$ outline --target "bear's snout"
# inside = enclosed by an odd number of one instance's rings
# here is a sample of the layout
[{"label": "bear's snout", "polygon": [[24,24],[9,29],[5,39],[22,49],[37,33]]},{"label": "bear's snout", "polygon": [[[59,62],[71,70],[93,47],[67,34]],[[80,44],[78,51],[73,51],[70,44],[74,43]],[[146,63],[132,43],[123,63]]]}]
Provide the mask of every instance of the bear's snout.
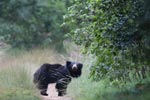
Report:
[{"label": "bear's snout", "polygon": [[77,65],[75,63],[72,67],[73,72],[74,71],[77,71],[78,69]]}]

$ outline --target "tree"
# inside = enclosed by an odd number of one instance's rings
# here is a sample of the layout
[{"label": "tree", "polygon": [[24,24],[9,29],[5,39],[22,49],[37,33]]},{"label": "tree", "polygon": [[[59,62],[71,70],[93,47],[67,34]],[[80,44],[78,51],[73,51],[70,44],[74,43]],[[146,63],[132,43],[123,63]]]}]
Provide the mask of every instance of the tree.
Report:
[{"label": "tree", "polygon": [[7,43],[12,45],[12,47],[20,47],[31,48],[35,46],[46,44],[47,45],[54,44],[58,46],[59,47],[61,46],[62,48],[62,41],[64,40],[63,36],[67,30],[60,28],[60,24],[61,25],[63,20],[63,16],[66,12],[67,7],[71,2],[72,1],[64,0],[29,0],[1,0],[0,3],[0,34],[2,39]]},{"label": "tree", "polygon": [[68,14],[65,15],[65,23],[63,24],[70,26],[74,25],[74,29],[69,34],[77,44],[82,45],[84,49],[83,50],[84,53],[91,54],[95,57],[95,62],[91,68],[91,75],[94,80],[99,80],[106,77],[112,80],[118,79],[122,79],[126,81],[129,79],[129,73],[133,72],[137,73],[142,72],[143,76],[147,70],[148,71],[150,63],[150,40],[149,42],[150,34],[150,6],[149,8],[150,3],[149,0],[92,0],[87,0],[79,1],[81,0],[76,0],[73,6],[69,7]]}]

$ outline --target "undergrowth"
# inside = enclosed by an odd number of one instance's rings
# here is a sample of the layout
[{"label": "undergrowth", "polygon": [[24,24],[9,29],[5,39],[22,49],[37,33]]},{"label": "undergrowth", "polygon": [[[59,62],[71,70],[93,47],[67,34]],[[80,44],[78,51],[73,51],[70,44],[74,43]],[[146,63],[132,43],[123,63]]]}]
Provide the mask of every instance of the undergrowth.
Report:
[{"label": "undergrowth", "polygon": [[93,57],[88,57],[82,62],[84,62],[83,73],[80,79],[74,79],[69,86],[68,93],[70,95],[76,100],[150,100],[150,94],[149,96],[150,90],[150,78],[148,74],[147,73],[147,77],[145,79],[137,78],[135,80],[135,76],[131,75],[130,76],[130,81],[126,82],[124,82],[120,80],[114,80],[113,82],[111,81],[107,78],[101,79],[101,81],[95,82],[97,81],[93,81],[89,78],[90,68],[90,67],[92,63]]}]

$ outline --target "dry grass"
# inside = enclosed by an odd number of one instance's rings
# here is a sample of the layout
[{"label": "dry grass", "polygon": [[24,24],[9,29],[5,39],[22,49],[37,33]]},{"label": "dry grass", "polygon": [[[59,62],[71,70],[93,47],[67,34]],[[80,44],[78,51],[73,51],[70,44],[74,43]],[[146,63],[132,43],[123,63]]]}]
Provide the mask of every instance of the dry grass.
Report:
[{"label": "dry grass", "polygon": [[64,62],[64,60],[59,56],[61,55],[57,53],[53,50],[47,49],[32,49],[34,50],[20,52],[19,54],[11,52],[12,53],[6,51],[0,54],[0,93],[0,100],[39,100],[37,94],[36,89],[35,89],[32,81],[33,77],[33,74],[37,68],[38,68],[44,63],[54,63],[58,62],[63,64]]},{"label": "dry grass", "polygon": [[32,50],[23,52],[22,54],[16,55],[18,54],[14,55],[9,55],[9,53],[2,57],[0,63],[0,68],[1,66],[0,70],[4,68],[10,68],[15,69],[15,67],[20,66],[20,67],[24,67],[26,69],[30,70],[30,72],[34,72],[36,68],[37,68],[44,63],[58,63],[58,62],[62,64],[64,63],[64,61],[62,57],[59,55],[62,55],[57,53],[53,50],[45,49],[34,49]]},{"label": "dry grass", "polygon": [[[44,63],[56,63],[65,64],[66,60],[79,61],[81,62],[81,55],[79,52],[79,48],[76,47],[77,48],[73,49],[74,47],[69,47],[68,45],[67,50],[72,52],[65,54],[61,54],[54,50],[55,49],[47,48],[45,49],[37,48],[27,51],[13,51],[1,51],[0,58],[0,96],[0,100],[10,100],[12,99],[10,98],[15,98],[11,100],[20,100],[22,97],[25,98],[34,100],[36,99],[38,100],[36,95],[38,94],[35,88],[34,87],[32,80],[33,78],[33,74],[36,70],[38,68]],[[27,96],[23,94],[27,92]],[[27,99],[22,99],[25,100]],[[14,92],[15,91],[17,92]]]}]

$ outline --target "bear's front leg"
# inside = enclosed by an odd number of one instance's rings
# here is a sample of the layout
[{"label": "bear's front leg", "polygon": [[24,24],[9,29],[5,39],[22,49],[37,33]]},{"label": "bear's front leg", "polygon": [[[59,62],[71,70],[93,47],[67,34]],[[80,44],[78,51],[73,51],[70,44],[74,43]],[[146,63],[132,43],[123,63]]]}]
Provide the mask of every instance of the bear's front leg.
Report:
[{"label": "bear's front leg", "polygon": [[63,78],[61,79],[56,82],[56,86],[55,86],[58,92],[58,96],[61,96],[66,95],[67,85],[70,83],[71,79],[69,78]]},{"label": "bear's front leg", "polygon": [[64,90],[58,91],[58,96],[62,96],[66,95],[66,89]]},{"label": "bear's front leg", "polygon": [[62,82],[57,82],[55,87],[56,87],[58,94],[58,96],[62,96],[66,94],[66,88],[67,88],[66,84],[65,84]]}]

